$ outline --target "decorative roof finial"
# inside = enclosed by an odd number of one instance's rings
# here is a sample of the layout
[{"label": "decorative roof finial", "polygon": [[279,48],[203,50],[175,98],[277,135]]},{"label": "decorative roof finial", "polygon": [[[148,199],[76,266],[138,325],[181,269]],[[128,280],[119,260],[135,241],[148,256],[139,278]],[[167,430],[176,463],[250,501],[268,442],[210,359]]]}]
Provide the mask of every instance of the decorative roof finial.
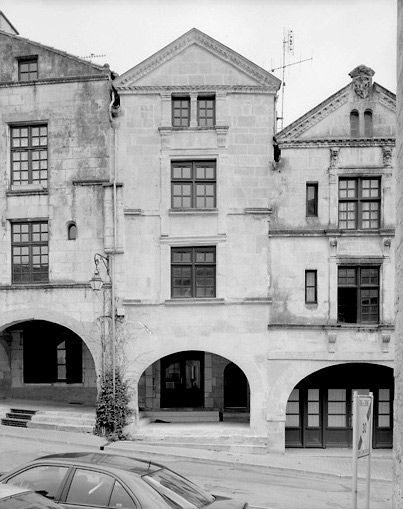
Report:
[{"label": "decorative roof finial", "polygon": [[365,99],[369,96],[372,83],[372,78],[375,73],[372,69],[364,65],[360,65],[352,70],[349,74],[352,79],[352,85],[355,92],[361,99]]}]

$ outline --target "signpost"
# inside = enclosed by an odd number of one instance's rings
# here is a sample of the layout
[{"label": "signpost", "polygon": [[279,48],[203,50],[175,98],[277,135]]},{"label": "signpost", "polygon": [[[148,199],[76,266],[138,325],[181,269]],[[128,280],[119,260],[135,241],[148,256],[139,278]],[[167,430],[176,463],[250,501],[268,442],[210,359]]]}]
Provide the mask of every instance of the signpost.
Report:
[{"label": "signpost", "polygon": [[358,391],[354,391],[353,400],[353,489],[353,509],[357,509],[358,487],[358,458],[367,457],[366,482],[366,509],[370,509],[370,489],[371,467],[372,431],[373,399],[373,394],[365,395],[358,395]]}]

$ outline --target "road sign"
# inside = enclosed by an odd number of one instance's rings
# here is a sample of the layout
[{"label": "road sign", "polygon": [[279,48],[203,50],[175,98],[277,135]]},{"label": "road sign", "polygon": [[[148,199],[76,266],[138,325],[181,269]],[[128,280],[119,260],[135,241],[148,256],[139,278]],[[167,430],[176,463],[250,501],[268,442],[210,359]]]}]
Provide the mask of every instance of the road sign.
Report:
[{"label": "road sign", "polygon": [[370,451],[370,440],[372,405],[372,398],[368,396],[362,396],[358,395],[358,416],[357,420],[358,430],[358,434],[357,453],[359,458],[369,455]]}]

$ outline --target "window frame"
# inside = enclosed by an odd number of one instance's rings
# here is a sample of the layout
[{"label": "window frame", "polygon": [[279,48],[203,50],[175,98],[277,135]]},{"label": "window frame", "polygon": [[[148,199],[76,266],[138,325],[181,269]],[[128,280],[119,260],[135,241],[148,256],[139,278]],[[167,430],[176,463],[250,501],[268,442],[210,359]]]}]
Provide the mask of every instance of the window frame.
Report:
[{"label": "window frame", "polygon": [[366,109],[364,112],[364,136],[368,138],[372,138],[373,136],[373,111],[370,109]]},{"label": "window frame", "polygon": [[[337,275],[337,323],[373,325],[380,323],[380,317],[381,305],[380,301],[381,295],[381,287],[380,283],[381,273],[381,266],[378,264],[371,265],[367,264],[361,265],[342,264],[338,266]],[[349,302],[355,300],[355,321],[340,318],[346,315],[342,312],[342,308],[351,307],[347,302],[343,304],[344,298],[340,295],[342,289],[345,295],[347,289],[351,289],[351,295],[355,289],[355,299],[349,297]],[[354,282],[350,283],[340,284],[341,275],[340,274],[341,270],[354,270]],[[375,313],[364,313],[364,307],[372,308],[376,307],[376,319],[372,320],[367,320],[363,319],[366,315],[371,316]],[[362,281],[365,276],[370,280],[374,277],[370,273],[366,276],[362,273],[367,270],[376,271],[376,282],[371,281],[367,284]],[[369,302],[368,304],[363,302],[365,298],[369,299],[376,298],[376,304]],[[345,280],[352,279],[346,271]],[[362,294],[369,292],[368,297]]]},{"label": "window frame", "polygon": [[[11,186],[38,185],[47,187],[48,183],[48,146],[49,136],[47,123],[33,123],[31,124],[13,124],[9,126],[10,132],[10,164]],[[34,134],[34,129],[38,129],[38,135]],[[39,154],[45,153],[45,159]],[[46,133],[42,133],[42,129],[46,129]],[[17,154],[25,154],[25,157],[21,155],[17,157]],[[24,130],[28,131],[24,137]],[[46,144],[41,141],[45,138]],[[28,175],[25,179],[23,174]],[[19,175],[18,180],[15,176]],[[38,168],[34,168],[37,164]]]},{"label": "window frame", "polygon": [[[22,57],[18,58],[18,82],[26,82],[38,80],[39,76],[38,57],[37,55]],[[21,67],[24,65],[28,65],[28,71],[22,71]],[[34,64],[36,69],[33,70],[29,67]],[[28,76],[27,80],[22,78],[27,75]],[[32,73],[35,77],[30,77]]]},{"label": "window frame", "polygon": [[172,127],[179,128],[187,128],[190,126],[191,114],[191,103],[190,96],[179,95],[177,96],[172,96],[171,100],[172,116]]},{"label": "window frame", "polygon": [[[343,230],[358,230],[373,231],[381,229],[382,180],[380,176],[359,176],[355,177],[345,176],[340,176],[338,180],[338,227]],[[355,195],[352,197],[345,196],[341,198],[341,182],[355,182]],[[371,187],[372,181],[377,182],[377,196],[363,196],[363,184],[366,180],[370,183],[367,189],[371,190],[376,188]],[[367,227],[363,226],[364,221],[368,221],[370,225],[373,220],[371,214],[376,212],[377,227]],[[377,202],[377,210],[363,210],[364,204],[372,204]],[[348,227],[349,222],[353,221],[349,217],[349,213],[354,213],[354,227]],[[355,204],[354,209],[349,209],[347,204]],[[341,204],[346,204],[346,209],[342,211]],[[364,219],[364,214],[369,214],[368,219]],[[345,192],[349,192],[348,183]],[[345,218],[341,218],[342,214],[345,214]],[[345,222],[345,226],[340,225]]]},{"label": "window frame", "polygon": [[[205,299],[216,298],[217,288],[216,272],[217,259],[216,246],[205,246],[177,247],[171,247],[171,299]],[[213,254],[213,262],[203,261],[197,261],[197,253],[206,253]],[[188,287],[191,292],[186,296],[186,287],[175,284],[175,279],[179,279],[182,281],[186,279],[190,279],[190,283]],[[178,261],[174,261],[174,254],[185,253],[190,254],[190,260],[186,261],[182,260]],[[178,274],[175,273],[175,267],[184,268],[190,268],[190,275]],[[207,274],[207,270],[204,274],[197,274],[199,268],[213,267],[213,274]],[[210,288],[212,288],[211,295],[198,295],[198,288],[204,288],[205,293]],[[197,284],[208,279],[213,279],[213,285],[199,285]],[[180,294],[177,288],[185,289]]]},{"label": "window frame", "polygon": [[[306,217],[318,217],[318,182],[307,182],[306,185]],[[314,196],[313,199],[309,199],[309,189],[313,189]],[[313,210],[310,210],[310,207],[312,203],[313,205]]]},{"label": "window frame", "polygon": [[[216,98],[214,94],[210,94],[208,95],[201,95],[197,97],[197,125],[200,127],[214,127],[216,123]],[[212,101],[212,106],[210,107],[202,103],[207,103],[207,101]]]},{"label": "window frame", "polygon": [[[21,284],[41,284],[49,282],[49,224],[47,220],[39,220],[37,221],[16,221],[11,223],[11,270],[12,284],[16,285]],[[35,277],[34,264],[35,257],[39,257],[41,261],[43,257],[47,263],[39,263],[40,270],[37,274],[43,277]],[[28,263],[15,264],[15,257],[24,258],[28,257]],[[16,241],[14,237],[17,236],[28,236],[27,240]],[[23,231],[17,232],[17,227],[28,226],[27,231]],[[34,231],[34,226],[39,226],[39,232]],[[39,235],[40,240],[34,240],[34,235]],[[46,235],[46,240],[42,240],[42,235]],[[46,225],[46,229],[42,230],[42,225]],[[21,267],[17,273],[16,267]],[[28,271],[25,270],[28,266]],[[18,273],[20,277],[17,278]],[[45,248],[42,252],[42,248]]]},{"label": "window frame", "polygon": [[[318,283],[317,276],[317,270],[307,269],[309,270],[305,270],[305,303],[308,304],[317,304],[317,289],[318,291],[317,284]],[[313,290],[314,295],[312,300],[308,297],[309,291],[309,290]],[[314,278],[314,280],[313,284],[309,284],[308,279],[312,274]]]},{"label": "window frame", "polygon": [[[206,210],[215,209],[217,205],[217,165],[215,160],[195,160],[193,161],[171,161],[171,208],[177,210]],[[198,169],[209,168],[213,170],[213,178],[202,178],[198,176]],[[175,170],[180,168],[184,169],[189,168],[189,178],[175,176]],[[209,198],[213,200],[212,206],[197,206],[198,199],[203,199],[205,205]],[[207,194],[207,186],[212,186],[213,194]],[[190,201],[190,206],[184,206],[184,201],[187,197]],[[181,186],[181,193],[177,194],[175,188]],[[181,206],[175,204],[176,199],[181,199]],[[198,192],[204,185],[204,194],[198,194]],[[184,193],[184,189],[190,189],[189,195]]]},{"label": "window frame", "polygon": [[351,138],[359,138],[360,136],[360,116],[358,110],[352,110],[350,113],[350,132]]}]

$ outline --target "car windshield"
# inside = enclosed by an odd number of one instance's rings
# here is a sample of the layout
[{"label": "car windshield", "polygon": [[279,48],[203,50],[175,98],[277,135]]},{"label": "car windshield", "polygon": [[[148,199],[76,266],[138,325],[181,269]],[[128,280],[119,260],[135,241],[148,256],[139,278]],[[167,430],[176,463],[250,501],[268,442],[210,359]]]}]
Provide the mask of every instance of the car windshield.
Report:
[{"label": "car windshield", "polygon": [[215,500],[213,496],[183,477],[167,469],[162,469],[142,477],[150,485],[175,508],[186,509],[191,509],[204,507],[210,504]]},{"label": "car windshield", "polygon": [[40,495],[32,492],[28,493],[24,493],[16,495],[0,500],[0,509],[53,509],[59,507],[52,502]]}]

